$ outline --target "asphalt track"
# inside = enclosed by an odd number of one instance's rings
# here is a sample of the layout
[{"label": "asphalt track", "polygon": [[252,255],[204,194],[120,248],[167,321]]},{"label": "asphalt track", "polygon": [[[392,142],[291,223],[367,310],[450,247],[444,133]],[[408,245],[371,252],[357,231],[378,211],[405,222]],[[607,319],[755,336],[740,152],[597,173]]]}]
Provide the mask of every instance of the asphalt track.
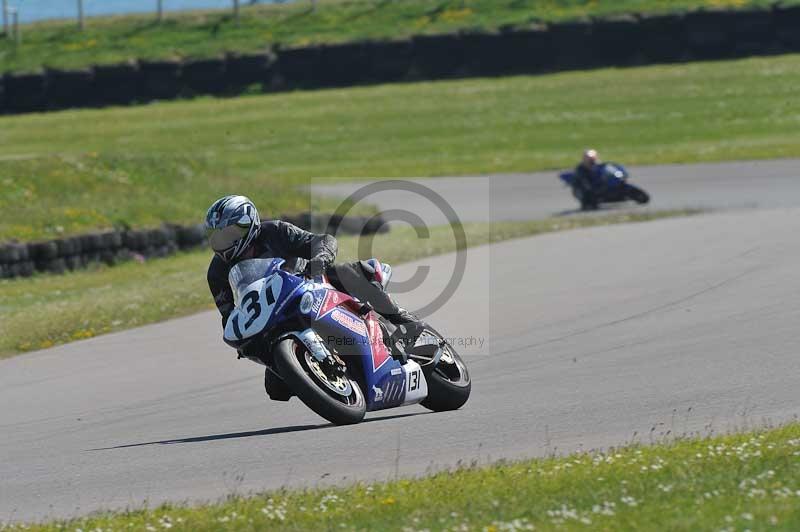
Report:
[{"label": "asphalt track", "polygon": [[[680,209],[684,208],[725,209],[788,207],[800,205],[800,160],[787,160],[630,167],[631,183],[644,187],[653,197],[650,209]],[[462,221],[494,221],[540,219],[545,217],[576,214],[577,203],[570,192],[557,177],[558,171],[538,173],[427,179],[416,181],[447,200]],[[377,204],[384,210],[410,210],[429,225],[447,224],[447,219],[430,200],[420,200],[418,193],[399,190],[393,187],[370,195],[364,200]],[[327,184],[321,180],[316,180],[312,189],[316,194],[346,197],[364,187],[365,182]]]},{"label": "asphalt track", "polygon": [[[195,501],[283,486],[309,486],[412,475],[465,462],[524,457],[658,439],[684,433],[718,431],[790,419],[800,412],[800,359],[797,355],[796,332],[800,317],[800,208],[729,211],[695,217],[557,233],[468,250],[467,271],[460,290],[429,320],[459,343],[474,377],[473,397],[461,411],[435,414],[417,406],[369,414],[365,423],[351,427],[331,427],[298,402],[268,403],[264,398],[260,366],[239,360],[220,342],[218,316],[207,313],[0,361],[0,522],[80,515],[99,509],[152,506],[163,501]],[[448,281],[455,257],[447,255],[396,268],[399,280],[407,277],[422,263],[434,272],[421,289],[400,297],[411,308],[425,304]],[[790,187],[784,195],[800,198]]]}]

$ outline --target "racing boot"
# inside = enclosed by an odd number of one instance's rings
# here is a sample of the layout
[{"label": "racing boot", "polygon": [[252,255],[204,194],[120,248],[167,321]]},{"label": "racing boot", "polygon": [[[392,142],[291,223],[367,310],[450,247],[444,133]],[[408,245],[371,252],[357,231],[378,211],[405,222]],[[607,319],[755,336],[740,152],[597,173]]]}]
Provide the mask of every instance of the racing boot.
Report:
[{"label": "racing boot", "polygon": [[283,379],[278,376],[272,369],[268,367],[265,372],[265,389],[270,399],[277,401],[288,401],[294,395]]},{"label": "racing boot", "polygon": [[390,314],[383,314],[384,317],[391,323],[396,326],[398,326],[412,323],[416,323],[421,321],[418,317],[409,311],[401,307],[397,306],[397,312]]},{"label": "racing boot", "polygon": [[426,329],[427,325],[416,315],[401,307],[396,307],[397,311],[393,314],[383,315],[385,319],[391,323],[394,327],[386,341],[386,345],[389,346],[394,356],[403,363],[407,361],[409,354],[409,350],[413,349],[416,344],[419,337]]},{"label": "racing boot", "polygon": [[392,324],[397,326],[421,322],[420,318],[409,311],[399,306],[391,295],[382,288],[370,283],[368,286],[370,290],[364,290],[364,293],[358,295],[365,298],[370,307]]}]

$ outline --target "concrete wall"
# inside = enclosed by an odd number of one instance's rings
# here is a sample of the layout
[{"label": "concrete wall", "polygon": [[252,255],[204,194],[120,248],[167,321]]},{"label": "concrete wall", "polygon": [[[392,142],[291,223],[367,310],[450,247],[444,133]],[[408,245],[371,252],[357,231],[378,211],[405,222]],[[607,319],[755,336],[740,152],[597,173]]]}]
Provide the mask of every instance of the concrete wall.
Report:
[{"label": "concrete wall", "polygon": [[71,71],[51,70],[21,74],[5,74],[0,85],[0,113],[14,113],[115,104],[128,104],[206,94],[234,95],[254,86],[267,91],[337,87],[372,83],[547,72],[568,69],[741,57],[749,55],[800,51],[800,6],[782,8],[778,6],[768,10],[708,11],[652,16],[625,15],[611,18],[576,21],[487,33],[459,33],[390,41],[352,43],[280,49],[199,60],[140,61]]}]

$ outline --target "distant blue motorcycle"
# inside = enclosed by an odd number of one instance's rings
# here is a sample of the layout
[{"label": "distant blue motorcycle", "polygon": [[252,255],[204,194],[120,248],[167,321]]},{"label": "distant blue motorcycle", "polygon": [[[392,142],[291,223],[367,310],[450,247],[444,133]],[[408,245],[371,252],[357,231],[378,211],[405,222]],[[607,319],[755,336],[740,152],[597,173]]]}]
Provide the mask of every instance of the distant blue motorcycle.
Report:
[{"label": "distant blue motorcycle", "polygon": [[574,171],[564,172],[559,175],[560,179],[571,188],[574,196],[581,204],[581,208],[585,210],[592,210],[598,208],[600,203],[611,203],[632,200],[640,204],[645,204],[649,202],[650,198],[647,192],[635,186],[628,183],[629,174],[623,166],[615,163],[606,162],[596,165],[592,174],[593,184],[592,190],[589,194],[576,184],[576,176]]},{"label": "distant blue motorcycle", "polygon": [[[351,424],[360,422],[367,411],[391,408],[418,403],[434,411],[454,410],[461,407],[470,396],[471,382],[466,366],[451,344],[440,334],[424,322],[395,326],[380,316],[369,306],[334,288],[323,275],[312,280],[283,270],[284,259],[268,258],[241,261],[230,270],[229,281],[235,297],[235,309],[226,322],[224,341],[242,353],[258,353],[254,355],[239,355],[265,366],[311,409],[334,424]],[[381,271],[380,282],[384,290],[391,276],[391,268],[371,258],[373,266]]]}]

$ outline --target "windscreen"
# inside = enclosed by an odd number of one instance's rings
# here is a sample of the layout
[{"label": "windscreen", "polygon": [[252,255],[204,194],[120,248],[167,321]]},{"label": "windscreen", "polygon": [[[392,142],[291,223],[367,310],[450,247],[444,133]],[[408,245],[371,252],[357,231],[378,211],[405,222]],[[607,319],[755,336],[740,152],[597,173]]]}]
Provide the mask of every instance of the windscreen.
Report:
[{"label": "windscreen", "polygon": [[618,167],[611,163],[607,163],[604,165],[603,174],[607,177],[615,177],[620,179],[624,177],[625,175],[621,168]]},{"label": "windscreen", "polygon": [[234,302],[237,307],[240,299],[241,292],[254,282],[270,275],[279,269],[285,261],[277,258],[266,258],[264,259],[250,259],[238,263],[229,271],[229,283],[234,295]]}]

